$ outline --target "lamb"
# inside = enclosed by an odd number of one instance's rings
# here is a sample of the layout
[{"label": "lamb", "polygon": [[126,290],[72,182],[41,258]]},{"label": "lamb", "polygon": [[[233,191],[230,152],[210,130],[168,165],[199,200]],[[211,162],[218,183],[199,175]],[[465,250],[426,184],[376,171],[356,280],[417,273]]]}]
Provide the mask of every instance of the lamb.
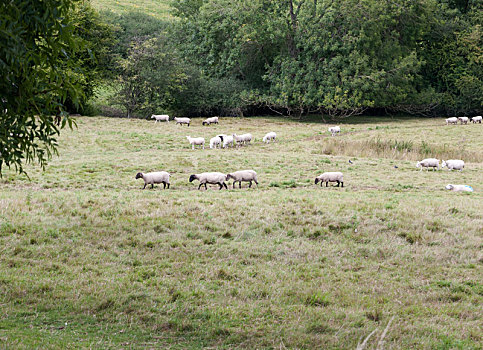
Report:
[{"label": "lamb", "polygon": [[469,120],[469,118],[467,117],[459,117],[458,120],[459,120],[461,124],[467,124]]},{"label": "lamb", "polygon": [[424,159],[416,164],[416,167],[421,168],[420,172],[421,170],[422,172],[423,167],[430,168],[428,167],[432,167],[434,171],[436,167],[439,171],[439,160],[434,158],[427,158],[429,159]]},{"label": "lamb", "polygon": [[225,148],[231,144],[233,147],[234,141],[233,136],[231,135],[226,135],[222,140],[223,144],[223,148]]},{"label": "lamb", "polygon": [[194,174],[190,176],[189,181],[189,182],[193,182],[195,179],[200,181],[200,186],[199,184],[198,190],[200,189],[203,183],[205,187],[205,191],[207,188],[206,184],[216,184],[220,185],[219,190],[223,190],[223,185],[227,190],[227,186],[225,182],[227,180],[227,176],[225,174],[218,172],[207,172],[209,173]]},{"label": "lamb", "polygon": [[210,117],[212,118],[208,118],[202,122],[202,126],[203,125],[218,124],[218,118],[220,117]]},{"label": "lamb", "polygon": [[151,119],[155,119],[155,123],[157,123],[159,121],[164,121],[169,122],[169,116],[167,115],[153,115],[152,114]]},{"label": "lamb", "polygon": [[458,120],[458,118],[454,117],[450,117],[452,118],[448,118],[444,121],[446,121],[446,125],[453,124],[457,124]]},{"label": "lamb", "polygon": [[477,122],[481,124],[482,122],[482,116],[476,116],[472,118],[471,117],[471,121],[474,123],[478,123]]},{"label": "lamb", "polygon": [[218,136],[216,136],[210,139],[210,149],[214,148],[216,149],[218,145],[220,149],[221,147],[222,141],[222,137]]},{"label": "lamb", "polygon": [[340,133],[341,131],[341,130],[339,126],[333,126],[335,127],[330,127],[329,126],[328,131],[331,132],[332,137],[333,135],[334,137],[336,133]]},{"label": "lamb", "polygon": [[326,187],[328,187],[328,182],[337,182],[337,186],[338,188],[340,184],[342,188],[343,186],[343,174],[340,172],[326,172],[322,174],[315,178],[315,184],[318,184],[319,180],[321,183],[321,187],[325,181]]},{"label": "lamb", "polygon": [[226,176],[227,181],[231,179],[235,180],[234,181],[233,184],[233,188],[235,188],[235,183],[239,181],[239,188],[241,188],[241,183],[242,181],[247,182],[249,182],[249,187],[250,189],[252,185],[252,181],[256,183],[257,187],[258,187],[257,177],[257,173],[253,170],[240,170],[242,171],[237,171],[232,173],[228,173]]},{"label": "lamb", "polygon": [[201,137],[195,138],[191,138],[190,136],[186,136],[189,142],[192,146],[193,151],[195,149],[195,145],[201,145],[204,150],[204,147],[205,139]]},{"label": "lamb", "polygon": [[174,119],[176,123],[176,125],[181,124],[179,125],[186,124],[189,128],[190,122],[190,118],[179,118],[175,117]]},{"label": "lamb", "polygon": [[446,165],[447,166],[449,170],[453,170],[453,169],[462,171],[464,167],[465,164],[463,160],[448,160],[446,161],[442,160],[442,167],[443,169]]},{"label": "lamb", "polygon": [[448,190],[457,191],[457,192],[461,191],[466,192],[472,192],[474,191],[472,187],[468,185],[458,185],[448,184],[445,188]]},{"label": "lamb", "polygon": [[248,134],[244,134],[240,136],[243,138],[243,141],[245,144],[250,143],[251,139],[252,141],[252,135],[250,133],[246,133]]},{"label": "lamb", "polygon": [[269,142],[271,141],[275,142],[276,137],[276,133],[274,132],[270,132],[266,134],[263,138],[263,142],[267,143],[271,143]]},{"label": "lamb", "polygon": [[250,142],[252,138],[252,135],[248,133],[246,134],[240,135],[234,134],[232,135],[234,140],[238,146],[239,145],[245,144]]},{"label": "lamb", "polygon": [[143,178],[143,179],[145,183],[143,189],[145,189],[147,184],[151,184],[151,188],[153,188],[154,184],[163,183],[164,187],[162,188],[165,189],[167,185],[169,190],[170,184],[169,180],[170,174],[164,171],[160,171],[162,172],[154,172],[146,173],[138,172],[135,178],[136,179]]}]

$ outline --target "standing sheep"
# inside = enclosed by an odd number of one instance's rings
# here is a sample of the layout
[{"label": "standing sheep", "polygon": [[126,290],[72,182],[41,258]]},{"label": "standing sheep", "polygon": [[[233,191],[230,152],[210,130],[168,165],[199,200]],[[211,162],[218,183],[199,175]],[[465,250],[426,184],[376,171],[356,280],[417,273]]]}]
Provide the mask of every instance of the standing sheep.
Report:
[{"label": "standing sheep", "polygon": [[267,143],[271,143],[269,142],[271,141],[275,142],[276,138],[276,133],[274,132],[270,132],[266,134],[263,138],[263,142]]},{"label": "standing sheep", "polygon": [[210,149],[217,148],[218,145],[221,150],[222,138],[223,137],[217,136],[216,136],[210,139]]},{"label": "standing sheep", "polygon": [[249,133],[245,134],[239,135],[235,134],[232,134],[233,138],[237,145],[247,144],[248,143],[252,140],[252,135]]},{"label": "standing sheep", "polygon": [[454,170],[453,169],[462,171],[465,165],[464,161],[462,160],[448,160],[446,161],[442,160],[442,168],[446,167],[450,170]]},{"label": "standing sheep", "polygon": [[250,189],[252,185],[252,181],[256,183],[257,187],[258,187],[257,177],[257,173],[253,170],[240,170],[242,171],[238,171],[231,173],[227,173],[226,178],[227,182],[228,180],[233,179],[233,190],[235,187],[235,183],[239,181],[239,188],[241,188],[241,183],[242,181],[247,182],[249,182],[249,187]]},{"label": "standing sheep", "polygon": [[151,119],[155,119],[155,123],[163,121],[169,122],[169,116],[167,115],[153,115],[152,114]]},{"label": "standing sheep", "polygon": [[190,125],[190,118],[181,118],[175,117],[174,119],[176,123],[176,125],[180,125],[187,124],[188,128]]},{"label": "standing sheep", "polygon": [[477,122],[481,124],[482,122],[482,118],[483,120],[482,116],[476,116],[472,118],[471,117],[471,121],[474,123],[478,123]]},{"label": "standing sheep", "polygon": [[321,183],[321,188],[324,182],[325,182],[327,188],[329,182],[337,182],[337,186],[338,188],[340,184],[341,186],[339,187],[343,187],[343,174],[340,172],[326,172],[322,174],[315,178],[315,184],[318,184],[319,180]]},{"label": "standing sheep", "polygon": [[446,125],[453,124],[457,124],[458,120],[459,119],[455,117],[451,117],[446,119],[445,118],[446,124]]},{"label": "standing sheep", "polygon": [[201,137],[195,138],[191,138],[190,136],[186,136],[189,142],[192,146],[193,151],[195,149],[195,145],[200,145],[204,150],[205,139]]},{"label": "standing sheep", "polygon": [[341,132],[340,126],[333,126],[335,127],[330,127],[329,126],[328,131],[331,132],[332,137],[333,136],[337,135],[336,134]]},{"label": "standing sheep", "polygon": [[469,120],[469,118],[467,117],[459,117],[458,120],[459,120],[461,124],[467,124]]},{"label": "standing sheep", "polygon": [[220,117],[210,117],[212,118],[208,118],[202,122],[202,126],[203,125],[218,124],[218,118]]},{"label": "standing sheep", "polygon": [[162,188],[165,189],[167,185],[169,190],[170,184],[169,180],[170,174],[164,171],[159,172],[143,173],[141,172],[137,173],[135,179],[143,178],[143,179],[145,183],[143,189],[145,189],[147,184],[151,184],[151,188],[153,188],[155,183],[156,184],[163,183],[164,187]]},{"label": "standing sheep", "polygon": [[202,185],[206,186],[205,187],[205,190],[207,190],[207,183],[210,184],[216,184],[220,185],[219,190],[222,190],[224,186],[227,190],[227,186],[225,182],[227,180],[225,174],[218,172],[210,172],[208,173],[194,174],[190,176],[189,181],[189,182],[193,182],[195,179],[200,181],[200,184],[198,188],[199,191]]},{"label": "standing sheep", "polygon": [[424,159],[421,161],[417,162],[416,166],[417,168],[421,168],[420,171],[422,171],[423,167],[429,168],[432,167],[434,172],[435,168],[437,168],[438,171],[439,169],[439,160],[434,158],[427,158],[429,159]]}]

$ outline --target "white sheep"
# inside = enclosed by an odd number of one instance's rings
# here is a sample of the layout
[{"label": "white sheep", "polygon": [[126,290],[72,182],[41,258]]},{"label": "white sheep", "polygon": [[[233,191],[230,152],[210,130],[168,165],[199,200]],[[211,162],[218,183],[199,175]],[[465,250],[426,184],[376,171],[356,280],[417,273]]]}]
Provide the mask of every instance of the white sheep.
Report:
[{"label": "white sheep", "polygon": [[448,167],[449,170],[453,170],[453,169],[462,171],[464,167],[465,164],[463,160],[446,160],[448,161],[442,160],[442,168],[447,167]]},{"label": "white sheep", "polygon": [[467,117],[459,117],[458,120],[459,120],[461,124],[467,124],[469,120],[469,118]]},{"label": "white sheep", "polygon": [[458,185],[448,184],[445,188],[448,190],[457,191],[468,192],[472,192],[474,191],[472,187],[468,185]]},{"label": "white sheep", "polygon": [[325,181],[326,187],[328,187],[328,182],[337,182],[337,186],[338,188],[340,184],[342,188],[343,186],[343,174],[340,172],[325,172],[315,178],[315,184],[318,184],[319,180],[321,183],[321,187]]},{"label": "white sheep", "polygon": [[202,126],[203,125],[218,124],[218,118],[220,117],[210,117],[212,118],[208,118],[202,122]]},{"label": "white sheep", "polygon": [[267,143],[271,143],[269,142],[271,141],[275,142],[276,138],[276,133],[274,132],[270,132],[266,134],[263,138],[263,142]]},{"label": "white sheep", "polygon": [[458,120],[459,119],[455,117],[451,117],[446,119],[445,118],[446,124],[446,125],[453,124],[457,124]]},{"label": "white sheep", "polygon": [[225,182],[226,180],[226,175],[222,173],[218,172],[210,172],[208,173],[194,174],[190,176],[189,181],[189,182],[193,182],[195,179],[200,181],[200,186],[199,184],[198,190],[200,189],[203,184],[205,186],[205,190],[207,190],[207,188],[206,184],[217,184],[220,186],[219,190],[223,189],[223,185],[227,190],[227,186]]},{"label": "white sheep", "polygon": [[472,118],[471,117],[471,121],[474,123],[478,123],[477,122],[481,124],[482,122],[482,118],[483,120],[482,116],[476,116]]},{"label": "white sheep", "polygon": [[181,124],[179,125],[186,124],[189,128],[190,122],[190,118],[182,118],[174,117],[174,119],[176,123],[176,125]]},{"label": "white sheep", "polygon": [[222,140],[223,144],[223,148],[225,148],[230,145],[234,146],[234,140],[232,135],[225,135]]},{"label": "white sheep", "polygon": [[136,175],[135,179],[143,178],[143,179],[145,183],[143,189],[145,189],[147,184],[151,184],[151,188],[153,188],[154,184],[163,183],[164,187],[162,188],[165,189],[167,185],[169,190],[170,184],[169,180],[170,174],[164,171],[160,171],[162,172],[156,172],[144,173],[140,172]]},{"label": "white sheep", "polygon": [[252,185],[252,181],[256,183],[256,184],[258,188],[257,173],[253,170],[240,170],[242,171],[238,171],[231,173],[227,173],[226,178],[227,182],[228,180],[233,179],[234,180],[233,184],[233,188],[235,188],[235,183],[239,181],[239,188],[241,188],[241,183],[242,181],[247,182],[249,182],[249,187],[250,189]]},{"label": "white sheep", "polygon": [[193,151],[194,150],[196,145],[202,146],[203,150],[204,149],[205,139],[201,137],[195,138],[191,138],[190,136],[186,136],[189,142],[192,146]]},{"label": "white sheep", "polygon": [[223,137],[217,136],[216,136],[210,139],[210,149],[217,148],[218,145],[221,150],[222,138]]},{"label": "white sheep", "polygon": [[232,134],[232,138],[233,136],[234,141],[237,146],[242,144],[244,141],[243,135]]},{"label": "white sheep", "polygon": [[153,115],[152,114],[151,119],[155,119],[155,123],[163,121],[169,122],[169,116],[167,115]]},{"label": "white sheep", "polygon": [[333,135],[334,137],[336,133],[340,133],[341,131],[340,126],[333,126],[335,127],[330,127],[329,126],[328,131],[331,132],[332,137]]},{"label": "white sheep", "polygon": [[417,162],[416,167],[422,169],[419,171],[422,171],[423,167],[429,168],[432,167],[434,171],[436,167],[439,171],[439,160],[434,158],[427,158],[429,159],[424,159],[421,161]]},{"label": "white sheep", "polygon": [[252,134],[248,133],[242,135],[241,136],[243,139],[244,144],[249,144],[252,139]]}]

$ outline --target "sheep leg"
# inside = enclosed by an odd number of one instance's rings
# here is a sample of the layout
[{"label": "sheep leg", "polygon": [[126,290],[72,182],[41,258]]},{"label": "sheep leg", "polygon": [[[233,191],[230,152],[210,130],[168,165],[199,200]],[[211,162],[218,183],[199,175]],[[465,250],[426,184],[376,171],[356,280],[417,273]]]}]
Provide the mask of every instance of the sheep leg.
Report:
[{"label": "sheep leg", "polygon": [[145,182],[143,189],[144,190],[145,189],[147,184]]},{"label": "sheep leg", "polygon": [[201,183],[200,182],[198,189],[199,191],[200,189],[203,184]]},{"label": "sheep leg", "polygon": [[340,183],[339,179],[338,181],[337,179],[337,185],[335,186],[339,187]]},{"label": "sheep leg", "polygon": [[239,189],[241,189],[241,181],[239,181]]},{"label": "sheep leg", "polygon": [[257,180],[252,180],[256,183],[256,184],[258,188],[258,184]]},{"label": "sheep leg", "polygon": [[155,188],[154,187],[154,183],[151,184],[151,189]]},{"label": "sheep leg", "polygon": [[328,187],[328,180],[326,183],[326,187]]},{"label": "sheep leg", "polygon": [[250,180],[249,184],[249,188],[251,188],[252,185],[252,181]]},{"label": "sheep leg", "polygon": [[344,187],[343,184],[342,180],[341,183],[341,187]]},{"label": "sheep leg", "polygon": [[205,190],[207,190],[207,184],[205,183],[204,182]]},{"label": "sheep leg", "polygon": [[219,190],[222,190],[223,188],[223,186],[221,182],[218,182],[219,187],[220,186]]},{"label": "sheep leg", "polygon": [[228,190],[226,183],[224,181],[223,184],[226,190],[227,188]]},{"label": "sheep leg", "polygon": [[170,186],[170,183],[167,183],[167,187],[169,190]]},{"label": "sheep leg", "polygon": [[234,181],[233,184],[233,189],[235,189],[235,182],[237,181]]},{"label": "sheep leg", "polygon": [[163,189],[167,188],[166,187],[166,182],[163,181],[162,184],[163,182]]}]

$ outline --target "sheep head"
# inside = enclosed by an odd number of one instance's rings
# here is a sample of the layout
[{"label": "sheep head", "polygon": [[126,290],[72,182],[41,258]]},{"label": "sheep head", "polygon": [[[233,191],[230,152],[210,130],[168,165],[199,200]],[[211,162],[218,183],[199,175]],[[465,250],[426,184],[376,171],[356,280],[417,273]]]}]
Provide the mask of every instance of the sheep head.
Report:
[{"label": "sheep head", "polygon": [[195,176],[194,174],[190,176],[189,181],[189,182],[193,182],[196,178],[197,180],[196,174]]},{"label": "sheep head", "polygon": [[135,179],[143,178],[143,174],[140,172],[139,171],[136,175]]}]

